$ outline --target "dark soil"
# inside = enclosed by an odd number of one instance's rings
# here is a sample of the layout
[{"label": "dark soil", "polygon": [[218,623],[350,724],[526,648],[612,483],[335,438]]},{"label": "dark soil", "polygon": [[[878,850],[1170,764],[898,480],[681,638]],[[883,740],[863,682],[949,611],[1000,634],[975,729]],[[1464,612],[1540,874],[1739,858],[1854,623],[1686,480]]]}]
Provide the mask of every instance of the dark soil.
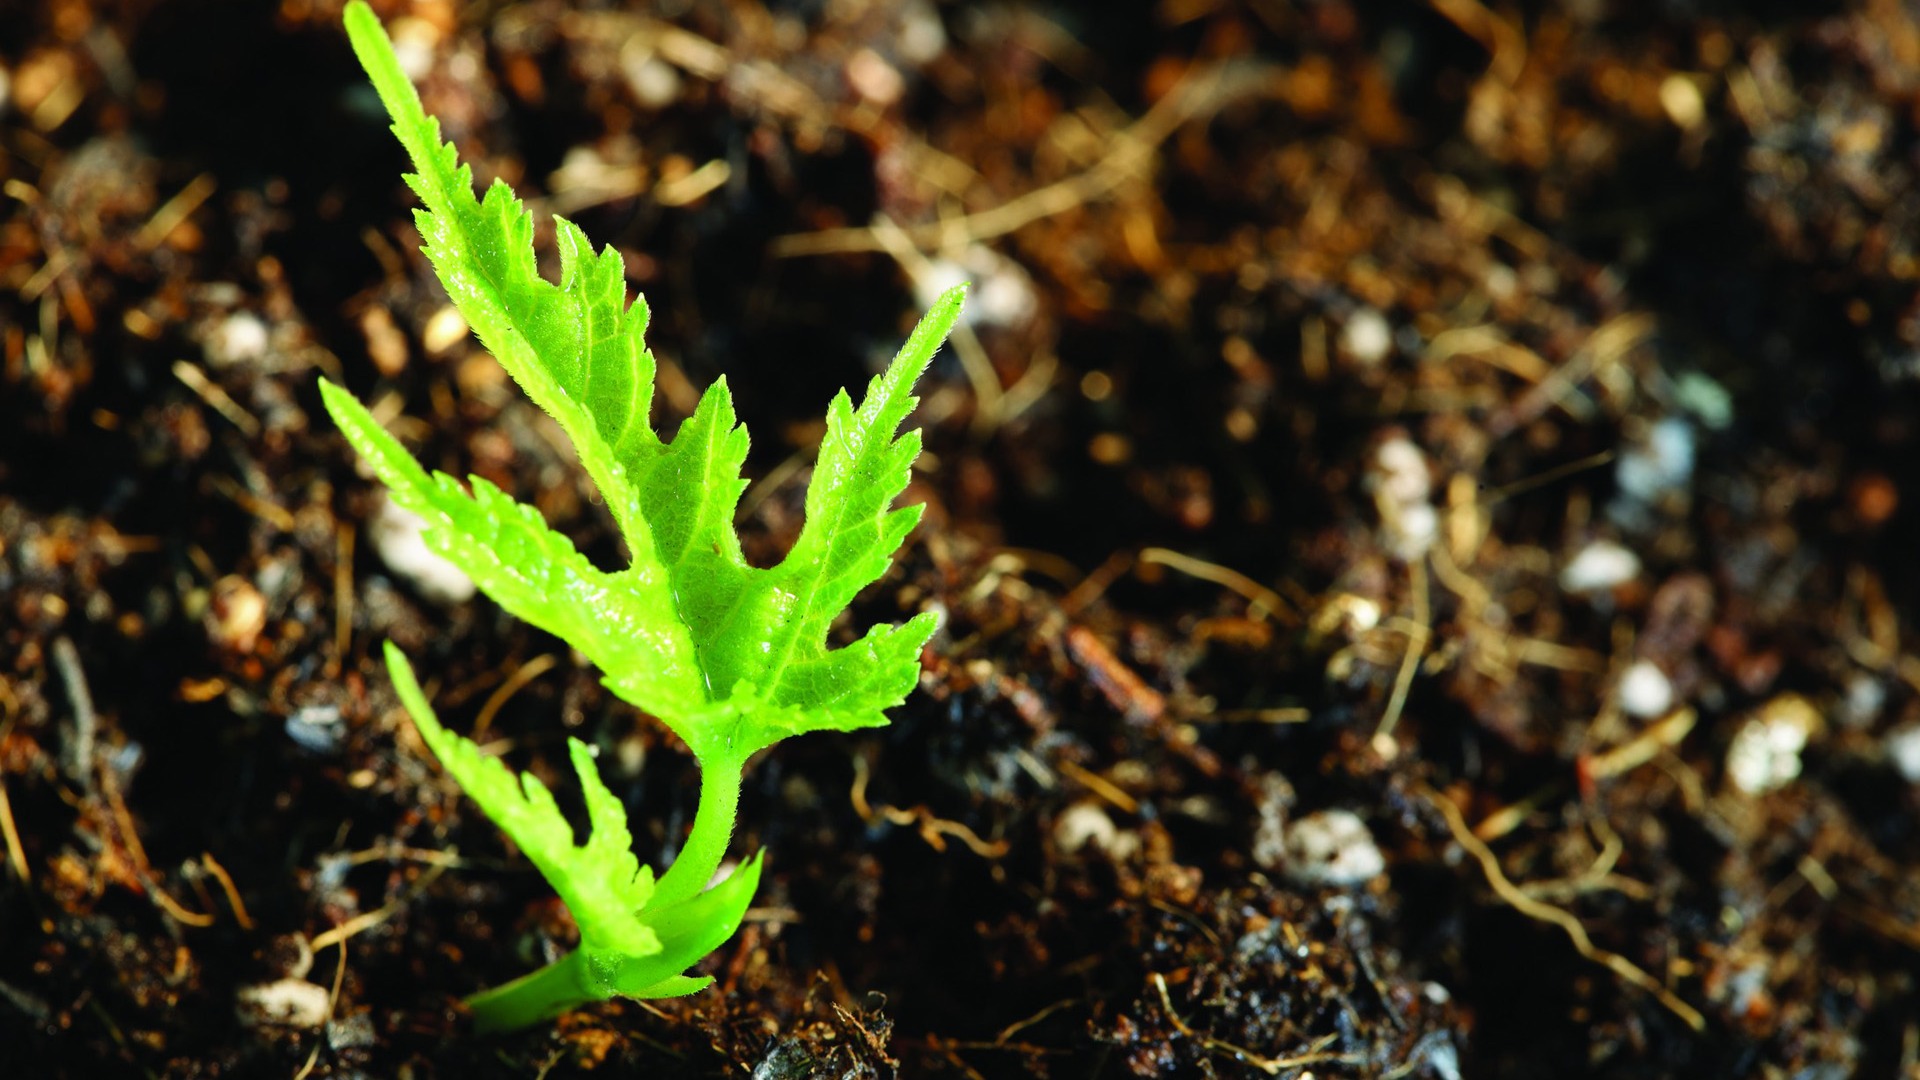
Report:
[{"label": "dark soil", "polygon": [[1154,5],[783,2],[380,4],[444,129],[476,167],[618,248],[653,310],[665,430],[724,372],[756,442],[740,524],[751,559],[768,564],[792,541],[827,398],[877,369],[942,283],[972,275],[971,325],[923,384],[925,524],[846,628],[942,610],[920,690],[883,730],[782,744],[749,769],[735,851],[771,860],[747,927],[705,963],[718,987],[685,1000],[611,1003],[508,1038],[466,1034],[458,1001],[568,948],[572,923],[543,882],[425,754],[376,658],[397,640],[455,728],[484,725],[514,763],[560,783],[567,733],[595,742],[648,862],[668,862],[691,814],[696,771],[664,729],[613,699],[570,651],[479,598],[450,604],[381,555],[379,493],[319,406],[318,375],[344,380],[432,466],[482,476],[530,502],[603,565],[622,553],[563,439],[448,316],[412,228],[400,154],[342,37],[335,3],[0,3],[0,1071],[10,1076],[1568,1076],[1920,1076],[1920,664],[1910,649],[1920,583],[1920,20],[1899,0],[1793,3],[1164,0]]}]

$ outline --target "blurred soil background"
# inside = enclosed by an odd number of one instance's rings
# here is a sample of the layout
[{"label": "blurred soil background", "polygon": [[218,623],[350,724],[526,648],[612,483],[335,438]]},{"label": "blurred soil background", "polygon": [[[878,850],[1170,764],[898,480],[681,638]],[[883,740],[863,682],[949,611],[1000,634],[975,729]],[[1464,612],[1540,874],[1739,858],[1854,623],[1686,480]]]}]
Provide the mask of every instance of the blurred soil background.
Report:
[{"label": "blurred soil background", "polygon": [[470,339],[419,255],[399,153],[328,3],[6,1],[0,15],[0,1061],[12,1076],[1261,1077],[1920,1077],[1920,563],[1920,15],[1904,2],[1172,0],[1116,4],[714,0],[376,4],[443,129],[476,168],[618,249],[651,306],[665,430],[724,372],[756,441],[740,523],[751,559],[768,564],[792,542],[828,396],[874,372],[943,285],[971,278],[968,322],[922,386],[924,527],[844,630],[933,608],[945,614],[918,692],[887,729],[783,744],[749,769],[736,851],[769,850],[769,870],[747,928],[707,962],[718,988],[680,1001],[611,1003],[505,1039],[465,1035],[457,1000],[566,949],[575,928],[541,880],[427,757],[374,659],[388,638],[412,655],[445,718],[553,781],[571,733],[595,743],[648,862],[668,862],[693,808],[694,767],[661,727],[611,698],[579,659],[432,565],[319,409],[318,376],[345,381],[432,466],[482,476],[531,502],[605,567],[622,552],[562,437]]}]

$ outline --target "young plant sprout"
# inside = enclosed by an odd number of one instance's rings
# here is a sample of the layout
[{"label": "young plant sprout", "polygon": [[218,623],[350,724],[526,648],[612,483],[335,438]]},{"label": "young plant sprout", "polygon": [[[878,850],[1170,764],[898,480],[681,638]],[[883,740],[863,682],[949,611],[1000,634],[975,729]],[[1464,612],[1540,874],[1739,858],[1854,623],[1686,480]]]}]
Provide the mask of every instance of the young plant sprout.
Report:
[{"label": "young plant sprout", "polygon": [[468,485],[424,469],[343,389],[322,379],[324,405],[401,505],[425,519],[427,542],[509,612],[562,638],[595,662],[613,693],[659,719],[687,743],[702,770],[697,814],[687,843],[659,881],[633,854],[624,809],[599,778],[588,746],[569,740],[592,831],[583,845],[538,778],[517,775],[438,722],[404,656],[389,642],[384,655],[398,695],[435,756],[550,882],[580,926],[580,949],[533,973],[467,999],[480,1030],[513,1030],[610,996],[665,997],[695,993],[713,980],[684,972],[734,934],[755,891],[762,863],[757,854],[709,889],[733,831],[743,766],[752,754],[794,734],[880,726],[917,683],[920,651],[936,626],[932,613],[873,628],[852,645],[828,648],[829,626],[857,593],[883,575],[923,507],[892,508],[921,446],[918,432],[897,433],[915,402],[911,389],[960,313],[961,289],[943,294],[856,410],[843,390],[831,402],[800,535],[784,562],[765,570],[746,564],[733,525],[748,445],[724,379],[712,384],[671,442],[658,437],[648,422],[656,363],[641,340],[649,318],[645,301],[626,302],[623,262],[611,248],[595,253],[580,228],[556,218],[561,281],[551,284],[537,273],[528,210],[500,180],[476,199],[471,177],[402,72],[384,29],[366,4],[353,0],[344,11],[348,35],[417,171],[405,177],[424,205],[415,216],[430,261],[461,314],[526,393],[559,422],[608,506],[631,554],[631,566],[610,574],[594,567],[537,513],[476,476]]}]

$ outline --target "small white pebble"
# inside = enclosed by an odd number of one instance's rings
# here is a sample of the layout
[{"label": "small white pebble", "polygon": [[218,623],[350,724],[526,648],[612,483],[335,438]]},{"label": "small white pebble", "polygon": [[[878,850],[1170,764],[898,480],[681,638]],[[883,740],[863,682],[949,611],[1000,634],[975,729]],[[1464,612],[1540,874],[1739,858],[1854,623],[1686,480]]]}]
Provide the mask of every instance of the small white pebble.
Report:
[{"label": "small white pebble", "polygon": [[1073,854],[1091,845],[1103,850],[1110,845],[1118,834],[1118,828],[1100,806],[1089,802],[1081,802],[1068,807],[1055,821],[1053,831],[1055,845],[1062,854]]},{"label": "small white pebble", "polygon": [[388,23],[388,31],[399,66],[412,82],[421,82],[431,72],[435,50],[441,38],[440,30],[428,20],[410,16],[403,16]]},{"label": "small white pebble", "polygon": [[1667,492],[1683,490],[1690,485],[1694,468],[1695,440],[1692,426],[1684,419],[1670,417],[1656,422],[1649,431],[1646,440],[1623,450],[1616,463],[1615,480],[1622,494],[1641,503],[1657,503]]},{"label": "small white pebble", "polygon": [[1138,852],[1140,845],[1139,834],[1118,828],[1101,806],[1091,802],[1083,802],[1072,805],[1055,820],[1054,841],[1061,854],[1074,854],[1092,846],[1114,860],[1125,860]]},{"label": "small white pebble", "polygon": [[1514,269],[1503,264],[1496,264],[1488,268],[1483,277],[1483,286],[1490,297],[1497,301],[1508,300],[1514,296],[1518,288],[1518,276]]},{"label": "small white pebble", "polygon": [[321,1028],[327,1020],[329,992],[326,988],[295,978],[284,978],[276,981],[241,988],[237,994],[238,1011],[242,1019],[255,1025],[268,1024],[311,1030]]},{"label": "small white pebble", "polygon": [[1356,637],[1377,627],[1381,621],[1382,611],[1379,602],[1348,593],[1350,601],[1346,606],[1347,625],[1351,634]]},{"label": "small white pebble", "polygon": [[1632,664],[1623,674],[1616,690],[1620,706],[1627,714],[1642,719],[1652,719],[1664,716],[1673,705],[1674,697],[1671,680],[1659,666],[1648,660],[1639,660]]},{"label": "small white pebble", "polygon": [[441,307],[430,316],[422,331],[422,344],[428,354],[434,356],[442,355],[466,339],[469,332],[469,325],[454,305],[448,304]]},{"label": "small white pebble", "polygon": [[1432,547],[1438,536],[1439,526],[1437,511],[1428,503],[1415,503],[1399,507],[1387,531],[1384,544],[1394,556],[1405,562],[1413,562],[1423,557]]},{"label": "small white pebble", "polygon": [[337,749],[346,731],[339,708],[331,705],[308,705],[297,710],[285,720],[284,730],[289,738],[304,749],[316,753],[329,753]]},{"label": "small white pebble", "polygon": [[1335,596],[1314,613],[1311,630],[1316,635],[1325,635],[1337,632],[1349,639],[1355,639],[1378,626],[1383,615],[1378,601],[1352,593],[1342,593]]},{"label": "small white pebble", "polygon": [[1840,719],[1850,727],[1863,728],[1868,726],[1879,717],[1885,706],[1887,697],[1886,685],[1878,678],[1865,672],[1858,672],[1847,681],[1844,698],[1838,711]]},{"label": "small white pebble", "polygon": [[1362,819],[1350,811],[1335,809],[1322,811],[1297,819],[1288,830],[1286,876],[1299,883],[1310,886],[1350,887],[1364,884],[1385,871],[1385,859]]},{"label": "small white pebble", "polygon": [[643,738],[636,736],[622,739],[615,747],[615,761],[622,775],[628,778],[636,778],[641,774],[647,759],[647,745]]},{"label": "small white pebble", "polygon": [[269,328],[259,317],[249,312],[241,311],[228,316],[215,326],[203,344],[203,352],[210,366],[220,368],[261,360],[266,355],[270,342]]},{"label": "small white pebble", "polygon": [[445,66],[445,74],[454,83],[464,85],[483,78],[483,65],[478,55],[470,48],[459,48],[448,57]]},{"label": "small white pebble", "polygon": [[1732,967],[1723,984],[1729,1015],[1745,1016],[1753,1006],[1764,999],[1769,981],[1769,966],[1763,959],[1755,959]]},{"label": "small white pebble", "polygon": [[926,0],[908,0],[900,8],[900,26],[895,45],[902,60],[908,64],[917,67],[928,63],[935,59],[945,50],[947,43],[946,33],[937,10]]},{"label": "small white pebble", "polygon": [[1784,694],[1766,703],[1736,734],[1726,756],[1729,781],[1740,791],[1749,795],[1763,794],[1786,786],[1799,776],[1802,768],[1801,754],[1811,735],[1820,725],[1820,716],[1811,704],[1797,694]]},{"label": "small white pebble", "polygon": [[391,570],[412,582],[422,595],[435,602],[445,605],[458,604],[472,598],[476,590],[472,579],[456,566],[428,547],[423,534],[426,523],[417,515],[386,498],[370,524],[371,538],[381,559]]},{"label": "small white pebble", "polygon": [[203,621],[210,641],[216,648],[238,654],[253,652],[268,623],[268,602],[252,582],[238,575],[228,575],[215,582],[210,593],[210,602]]},{"label": "small white pebble", "polygon": [[1382,442],[1374,454],[1374,470],[1371,482],[1374,489],[1393,502],[1401,504],[1426,501],[1431,497],[1433,483],[1431,470],[1424,452],[1406,436],[1395,436]]},{"label": "small white pebble", "polygon": [[1726,429],[1732,423],[1734,408],[1731,394],[1718,382],[1701,372],[1684,372],[1675,379],[1675,398],[1680,405],[1695,416],[1710,430],[1719,431]]},{"label": "small white pebble", "polygon": [[1914,725],[1889,733],[1886,738],[1886,751],[1895,768],[1906,781],[1920,786],[1920,725]]},{"label": "small white pebble", "polygon": [[847,60],[845,74],[849,86],[862,98],[874,105],[885,107],[897,103],[905,92],[905,80],[896,68],[871,48],[860,48]]},{"label": "small white pebble", "polygon": [[1257,865],[1268,870],[1280,870],[1286,866],[1288,859],[1287,843],[1288,814],[1295,801],[1294,789],[1284,776],[1272,771],[1255,781],[1261,793],[1257,806],[1259,820],[1253,835],[1249,852]]},{"label": "small white pebble", "polygon": [[387,307],[374,304],[362,312],[359,322],[367,343],[369,357],[382,374],[392,377],[404,369],[408,361],[409,348],[407,338],[395,323]]},{"label": "small white pebble", "polygon": [[1382,520],[1382,544],[1397,558],[1409,562],[1423,558],[1439,534],[1439,516],[1429,501],[1433,487],[1433,478],[1425,453],[1405,435],[1394,435],[1379,444],[1373,454],[1365,485],[1374,494]]},{"label": "small white pebble", "polygon": [[976,278],[976,284],[968,298],[968,306],[977,311],[976,319],[980,325],[1018,327],[1031,319],[1039,307],[1031,280],[1024,269],[1010,260],[995,256],[992,265]]},{"label": "small white pebble", "polygon": [[1613,541],[1601,539],[1589,543],[1563,568],[1559,579],[1562,589],[1570,593],[1603,592],[1631,581],[1640,574],[1641,564],[1634,552]]},{"label": "small white pebble", "polygon": [[1363,306],[1357,309],[1347,320],[1342,329],[1339,342],[1342,351],[1363,365],[1371,366],[1379,363],[1387,357],[1392,347],[1392,329],[1385,316],[1372,307]]},{"label": "small white pebble", "polygon": [[1663,80],[1658,91],[1659,102],[1670,120],[1678,127],[1684,130],[1691,130],[1699,126],[1706,116],[1706,104],[1700,88],[1693,80],[1684,74],[1672,73]]},{"label": "small white pebble", "polygon": [[[666,108],[678,100],[684,86],[678,70],[662,59],[649,47],[623,48],[620,59],[621,72],[636,102],[644,108],[656,110]],[[644,40],[636,35],[630,43],[638,45]]]}]

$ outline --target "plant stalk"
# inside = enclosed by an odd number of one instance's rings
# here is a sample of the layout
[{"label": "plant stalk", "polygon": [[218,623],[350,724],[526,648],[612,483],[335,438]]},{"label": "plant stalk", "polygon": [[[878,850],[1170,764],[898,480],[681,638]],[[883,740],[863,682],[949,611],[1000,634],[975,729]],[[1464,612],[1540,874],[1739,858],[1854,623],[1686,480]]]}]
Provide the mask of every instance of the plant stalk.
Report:
[{"label": "plant stalk", "polygon": [[597,989],[584,953],[577,949],[558,960],[524,976],[470,996],[464,1001],[473,1014],[476,1031],[481,1033],[511,1031],[541,1023],[575,1007],[604,999],[607,995]]},{"label": "plant stalk", "polygon": [[742,781],[743,762],[729,757],[717,757],[711,761],[700,761],[701,789],[693,827],[680,853],[658,881],[647,908],[655,910],[692,898],[706,889],[725,856],[734,826]]}]

